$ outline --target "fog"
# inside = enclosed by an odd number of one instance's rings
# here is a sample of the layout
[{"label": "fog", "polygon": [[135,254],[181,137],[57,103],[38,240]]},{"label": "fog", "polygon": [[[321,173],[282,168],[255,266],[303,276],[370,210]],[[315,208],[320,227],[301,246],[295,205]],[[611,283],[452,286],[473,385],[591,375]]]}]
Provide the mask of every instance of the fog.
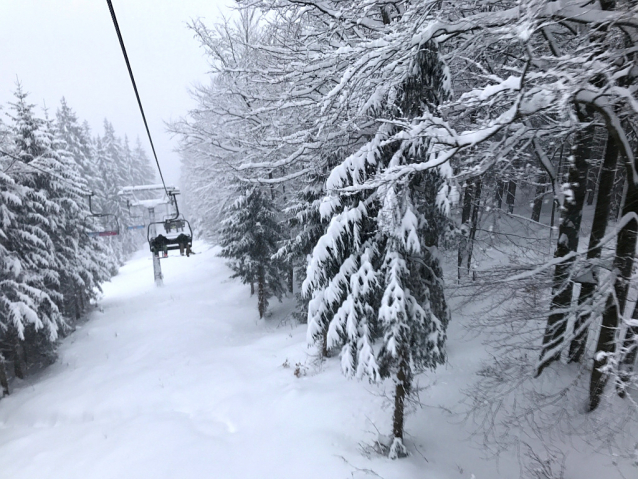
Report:
[{"label": "fog", "polygon": [[[108,8],[106,0],[3,0],[0,21],[0,105],[12,100],[18,78],[29,95],[31,102],[55,112],[63,95],[82,120],[87,120],[95,133],[101,133],[104,117],[112,122],[119,136],[128,135],[132,141],[138,135],[151,157],[151,151]],[[186,114],[194,105],[188,94],[189,88],[206,80],[208,65],[202,50],[186,25],[190,20],[199,17],[211,22],[216,20],[231,0],[112,0],[115,9],[163,172],[168,183],[176,183],[179,178],[179,155],[174,151],[178,142],[167,133],[165,123]]]}]

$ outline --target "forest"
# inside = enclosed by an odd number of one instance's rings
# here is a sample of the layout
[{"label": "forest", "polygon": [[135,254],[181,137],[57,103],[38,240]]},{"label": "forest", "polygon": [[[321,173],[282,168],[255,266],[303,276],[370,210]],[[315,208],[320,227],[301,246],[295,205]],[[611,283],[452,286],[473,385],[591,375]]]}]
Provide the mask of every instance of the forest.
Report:
[{"label": "forest", "polygon": [[[132,252],[138,250],[144,238],[125,229],[132,221],[130,211],[118,196],[118,190],[134,181],[144,184],[152,182],[155,174],[139,141],[134,145],[116,135],[112,125],[105,119],[103,135],[93,135],[87,123],[81,121],[63,98],[54,115],[47,110],[40,117],[21,83],[17,83],[13,101],[3,108],[4,118],[0,118],[0,381],[4,394],[9,394],[8,377],[24,378],[29,370],[36,370],[55,361],[57,343],[72,331],[76,322],[91,309],[103,283],[111,278]],[[90,234],[99,227],[122,233],[106,239]],[[99,218],[93,213],[108,212],[111,218]],[[13,365],[13,370],[7,371],[5,361]]]},{"label": "forest", "polygon": [[239,2],[239,17],[212,23],[196,20],[189,25],[210,60],[211,81],[194,92],[199,106],[169,128],[181,136],[183,181],[191,186],[184,197],[202,235],[218,242],[234,273],[258,295],[259,316],[266,316],[269,300],[294,291],[297,297],[296,319],[307,324],[307,339],[319,358],[338,358],[345,377],[393,381],[392,441],[382,446],[391,459],[408,454],[403,441],[405,414],[418,374],[446,363],[446,329],[453,316],[450,305],[474,309],[469,332],[483,336],[491,357],[468,392],[469,414],[480,426],[486,448],[510,448],[522,428],[541,439],[551,457],[561,453],[550,446],[554,437],[581,437],[594,449],[635,458],[638,308],[635,304],[634,262],[638,227],[636,57],[638,22],[635,1],[530,0],[524,1],[377,1],[254,0]]}]

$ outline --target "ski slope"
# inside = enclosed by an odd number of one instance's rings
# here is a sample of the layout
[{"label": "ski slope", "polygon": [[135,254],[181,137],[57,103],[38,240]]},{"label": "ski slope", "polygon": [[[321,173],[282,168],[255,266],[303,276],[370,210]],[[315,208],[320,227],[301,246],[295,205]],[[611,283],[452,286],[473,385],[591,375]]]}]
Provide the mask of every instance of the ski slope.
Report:
[{"label": "ski slope", "polygon": [[[283,322],[293,303],[272,304],[273,316],[259,322],[255,298],[250,296],[248,287],[234,280],[214,250],[201,243],[195,245],[196,257],[163,259],[165,287],[154,287],[150,254],[139,252],[104,289],[104,297],[88,322],[63,342],[58,362],[39,375],[14,386],[14,393],[0,402],[0,478],[22,479],[204,479],[339,479],[353,478],[412,479],[512,479],[518,477],[518,464],[513,456],[504,456],[499,463],[482,460],[482,452],[468,440],[459,418],[447,412],[460,400],[459,389],[471,379],[478,365],[473,343],[458,341],[460,327],[450,326],[450,365],[421,380],[422,386],[436,380],[436,384],[420,393],[424,406],[407,417],[407,444],[413,455],[394,462],[371,451],[378,430],[389,433],[391,410],[382,394],[384,388],[342,378],[336,357],[320,367],[314,364],[305,347],[305,327]],[[598,459],[599,469],[587,467],[595,475],[610,469]],[[302,364],[295,376],[296,363]]]}]

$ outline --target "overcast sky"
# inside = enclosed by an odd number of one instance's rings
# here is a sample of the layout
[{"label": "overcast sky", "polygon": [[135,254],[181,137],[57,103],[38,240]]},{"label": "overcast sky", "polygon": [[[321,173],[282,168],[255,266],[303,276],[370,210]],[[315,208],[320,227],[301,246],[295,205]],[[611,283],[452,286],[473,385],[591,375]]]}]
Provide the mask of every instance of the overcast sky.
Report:
[{"label": "overcast sky", "polygon": [[[151,152],[121,51],[105,0],[0,0],[0,105],[13,100],[16,78],[20,79],[32,102],[41,106],[44,102],[54,113],[63,95],[82,120],[87,120],[95,133],[102,133],[103,118],[110,120],[120,136],[127,134],[132,141],[138,134],[151,158]],[[179,156],[173,151],[177,144],[166,131],[164,122],[184,115],[194,104],[187,89],[194,84],[205,82],[208,64],[199,45],[185,25],[191,19],[199,17],[212,24],[233,0],[112,0],[166,181],[175,184],[179,177]]]}]

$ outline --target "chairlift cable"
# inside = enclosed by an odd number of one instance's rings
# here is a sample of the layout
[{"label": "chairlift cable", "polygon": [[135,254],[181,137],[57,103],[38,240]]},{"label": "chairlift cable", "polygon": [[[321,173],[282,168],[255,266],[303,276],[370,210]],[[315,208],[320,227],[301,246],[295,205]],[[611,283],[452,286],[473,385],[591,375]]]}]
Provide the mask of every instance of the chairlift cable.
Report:
[{"label": "chairlift cable", "polygon": [[168,198],[169,194],[166,187],[162,172],[147,122],[141,100],[138,91],[130,63],[128,57],[123,39],[116,16],[111,0],[107,0],[108,5],[112,19],[119,41],[129,74],[135,93],[139,107],[150,143],[153,154],[165,192]]}]

